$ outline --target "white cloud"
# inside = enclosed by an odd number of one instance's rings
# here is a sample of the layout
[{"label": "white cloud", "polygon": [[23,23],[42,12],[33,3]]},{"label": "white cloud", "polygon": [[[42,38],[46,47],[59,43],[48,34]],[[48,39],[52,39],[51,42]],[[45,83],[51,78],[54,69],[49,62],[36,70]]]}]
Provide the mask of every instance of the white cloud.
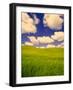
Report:
[{"label": "white cloud", "polygon": [[33,44],[39,44],[39,43],[35,36],[30,36],[28,37]]},{"label": "white cloud", "polygon": [[34,45],[30,42],[25,42],[24,45],[32,46]]},{"label": "white cloud", "polygon": [[48,45],[47,44],[47,48],[55,48],[56,46],[52,44]]},{"label": "white cloud", "polygon": [[64,32],[55,32],[54,35],[51,36],[52,39],[59,41],[63,41],[64,39]]},{"label": "white cloud", "polygon": [[[57,44],[59,45],[51,44],[55,41],[48,36],[37,37],[37,38],[34,36],[28,36],[28,37],[30,40],[30,42],[25,42],[24,45],[32,46],[36,46],[36,48],[56,48],[60,47],[63,48],[64,46],[64,42]],[[57,35],[56,38],[57,37],[56,39],[57,41],[64,40],[62,39],[58,37],[57,38],[58,34],[55,32],[56,33],[53,37],[55,37],[55,35]],[[47,43],[49,45],[46,46]],[[62,34],[60,33],[59,33],[60,35]],[[44,44],[46,45],[44,46],[43,47]],[[41,43],[41,47],[40,45]]]},{"label": "white cloud", "polygon": [[62,27],[63,19],[59,16],[61,15],[55,14],[44,14],[44,20],[43,21],[44,25],[45,25],[52,29],[60,30]]},{"label": "white cloud", "polygon": [[57,45],[51,44],[49,44],[45,47],[48,48],[64,48],[64,43],[61,43]]},{"label": "white cloud", "polygon": [[22,12],[21,17],[22,21],[28,23],[28,22],[32,22],[33,23],[32,17],[31,19],[30,16],[26,13]]},{"label": "white cloud", "polygon": [[59,47],[64,48],[64,42],[63,42],[58,45],[56,46]]},{"label": "white cloud", "polygon": [[37,29],[36,31],[36,25],[34,24],[34,20],[26,13],[22,13],[22,33],[36,33]]},{"label": "white cloud", "polygon": [[40,42],[38,43],[44,44],[51,43],[55,41],[48,36],[42,36],[44,37],[39,37],[36,39]]},{"label": "white cloud", "polygon": [[63,42],[59,45],[64,46],[64,42]]},{"label": "white cloud", "polygon": [[33,14],[34,19],[34,23],[37,24],[39,24],[40,20],[37,18],[36,14]]},{"label": "white cloud", "polygon": [[33,44],[37,45],[42,44],[46,44],[54,42],[55,41],[48,36],[37,37],[37,38],[34,36],[30,36],[28,37]]},{"label": "white cloud", "polygon": [[62,45],[57,45],[56,47],[60,48],[64,48],[64,46]]}]

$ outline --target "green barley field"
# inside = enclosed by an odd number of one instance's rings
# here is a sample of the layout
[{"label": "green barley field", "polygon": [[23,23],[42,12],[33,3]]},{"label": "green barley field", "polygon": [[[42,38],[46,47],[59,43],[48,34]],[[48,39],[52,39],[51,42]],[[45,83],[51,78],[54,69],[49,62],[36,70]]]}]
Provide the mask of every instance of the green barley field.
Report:
[{"label": "green barley field", "polygon": [[21,73],[22,77],[31,77],[46,76],[55,76],[64,75],[64,48],[38,48],[31,46],[21,46],[21,52],[22,58]]}]

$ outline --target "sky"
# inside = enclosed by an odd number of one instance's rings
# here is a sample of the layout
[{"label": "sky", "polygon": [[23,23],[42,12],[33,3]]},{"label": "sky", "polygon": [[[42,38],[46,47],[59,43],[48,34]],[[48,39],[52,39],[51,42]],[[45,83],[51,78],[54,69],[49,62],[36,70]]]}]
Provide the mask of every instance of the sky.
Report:
[{"label": "sky", "polygon": [[64,45],[64,15],[62,14],[46,13],[28,13],[22,12],[21,17],[22,24],[21,27],[21,40],[22,44],[31,46],[42,47],[63,47]]}]

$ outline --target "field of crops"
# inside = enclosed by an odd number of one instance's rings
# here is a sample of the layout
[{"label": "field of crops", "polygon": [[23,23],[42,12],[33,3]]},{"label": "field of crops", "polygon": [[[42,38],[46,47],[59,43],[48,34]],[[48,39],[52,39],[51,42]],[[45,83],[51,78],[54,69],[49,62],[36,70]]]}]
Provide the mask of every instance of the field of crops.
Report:
[{"label": "field of crops", "polygon": [[21,52],[22,58],[21,69],[21,73],[22,77],[28,77],[43,76],[53,76],[64,75],[64,48],[38,48],[31,46],[21,46]]}]

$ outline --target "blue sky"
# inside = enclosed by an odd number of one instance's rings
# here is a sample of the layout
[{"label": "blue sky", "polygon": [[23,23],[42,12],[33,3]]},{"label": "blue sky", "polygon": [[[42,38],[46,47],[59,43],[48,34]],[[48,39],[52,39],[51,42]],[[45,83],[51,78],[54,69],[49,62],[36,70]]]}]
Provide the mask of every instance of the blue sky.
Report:
[{"label": "blue sky", "polygon": [[[35,18],[39,20],[39,23],[38,24],[34,24],[37,30],[35,33],[31,32],[27,33],[29,32],[26,32],[21,33],[21,41],[22,43],[29,42],[31,41],[29,40],[31,39],[27,38],[33,36],[37,38],[37,37],[41,37],[45,36],[46,37],[50,37],[56,33],[54,32],[60,32],[64,33],[64,17],[65,16],[61,15],[57,14],[58,15],[56,16],[56,14],[52,14],[53,16],[57,17],[59,15],[59,18],[63,20],[62,24],[61,22],[61,27],[58,31],[56,28],[51,28],[50,25],[49,27],[47,23],[45,26],[43,22],[44,16],[46,14],[42,13],[26,13],[29,17],[30,18],[34,21],[35,21]],[[60,41],[58,40],[59,41],[56,40],[52,43],[54,44],[58,43],[58,45],[61,41],[62,42],[63,44],[64,40]],[[50,20],[49,17],[49,15],[47,20],[46,18],[47,21]],[[23,23],[25,21],[24,19]],[[25,27],[24,30],[25,31]],[[50,16],[51,16],[51,15],[50,14]],[[24,18],[25,18],[25,17],[24,16]],[[31,23],[31,22],[30,21],[30,23]],[[25,24],[24,23],[24,25],[25,25]],[[31,28],[31,27],[30,26],[30,28]]]}]

